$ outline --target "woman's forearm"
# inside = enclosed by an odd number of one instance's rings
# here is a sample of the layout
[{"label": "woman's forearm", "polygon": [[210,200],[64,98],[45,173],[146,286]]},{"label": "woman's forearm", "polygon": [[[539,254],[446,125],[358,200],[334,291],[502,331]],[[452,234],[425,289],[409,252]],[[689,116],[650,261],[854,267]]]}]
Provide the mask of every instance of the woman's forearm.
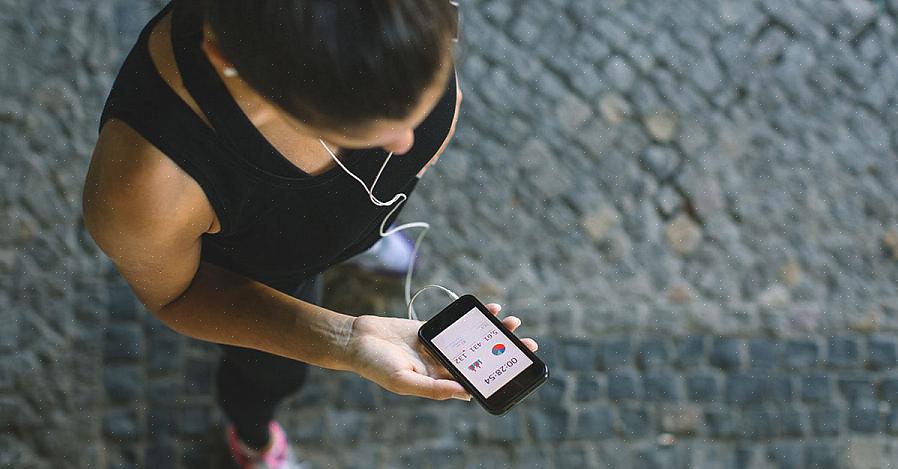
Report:
[{"label": "woman's forearm", "polygon": [[347,343],[351,333],[354,317],[338,313],[297,299],[263,284],[208,263],[202,262],[190,286],[180,297],[163,307],[156,313],[160,320],[179,333],[206,341],[251,348],[286,357],[321,367],[340,370],[351,370],[351,365],[347,351]]}]

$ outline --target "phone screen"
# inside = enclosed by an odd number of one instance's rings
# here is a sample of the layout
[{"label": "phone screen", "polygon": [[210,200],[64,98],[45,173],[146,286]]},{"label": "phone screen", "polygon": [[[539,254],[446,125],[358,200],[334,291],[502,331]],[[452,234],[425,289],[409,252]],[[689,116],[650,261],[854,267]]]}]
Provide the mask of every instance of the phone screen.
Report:
[{"label": "phone screen", "polygon": [[473,308],[434,337],[432,342],[450,361],[463,376],[468,379],[486,399],[534,363],[477,308]]}]

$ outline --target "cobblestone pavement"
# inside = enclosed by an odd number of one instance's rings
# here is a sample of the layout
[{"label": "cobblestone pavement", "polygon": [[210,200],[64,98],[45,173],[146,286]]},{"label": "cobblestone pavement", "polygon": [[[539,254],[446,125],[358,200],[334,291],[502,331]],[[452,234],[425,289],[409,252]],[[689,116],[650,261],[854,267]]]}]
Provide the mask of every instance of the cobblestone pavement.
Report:
[{"label": "cobblestone pavement", "polygon": [[[421,183],[402,219],[427,219],[434,227],[424,245],[416,283],[435,282],[502,304],[525,321],[520,333],[537,337],[554,378],[535,395],[502,419],[490,416],[473,404],[396,397],[350,374],[315,369],[307,386],[280,413],[291,437],[316,467],[888,467],[898,460],[898,119],[898,1],[768,0],[688,1],[465,0],[459,70],[465,101],[455,143]],[[142,25],[162,3],[148,0],[0,0],[0,280],[0,468],[223,467],[222,421],[211,392],[217,348],[173,334],[145,311],[83,230],[79,199],[100,109],[119,65]],[[340,312],[402,315],[401,286],[340,269],[328,275],[327,305]],[[439,308],[445,298],[429,294],[415,307],[422,312]]]}]

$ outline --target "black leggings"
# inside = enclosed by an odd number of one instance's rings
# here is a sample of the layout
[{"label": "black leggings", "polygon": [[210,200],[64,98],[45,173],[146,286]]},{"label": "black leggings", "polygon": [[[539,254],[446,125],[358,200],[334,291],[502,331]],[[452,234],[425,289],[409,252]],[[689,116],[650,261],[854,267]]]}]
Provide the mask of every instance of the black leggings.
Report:
[{"label": "black leggings", "polygon": [[[273,417],[279,403],[299,389],[305,381],[308,371],[308,364],[279,356],[251,349],[226,345],[220,345],[224,350],[217,373],[217,397],[224,414],[235,427],[238,438],[249,446],[258,449],[267,445],[269,438],[268,423]],[[321,279],[319,275],[302,284],[292,296],[314,304],[320,304],[321,296]]]}]

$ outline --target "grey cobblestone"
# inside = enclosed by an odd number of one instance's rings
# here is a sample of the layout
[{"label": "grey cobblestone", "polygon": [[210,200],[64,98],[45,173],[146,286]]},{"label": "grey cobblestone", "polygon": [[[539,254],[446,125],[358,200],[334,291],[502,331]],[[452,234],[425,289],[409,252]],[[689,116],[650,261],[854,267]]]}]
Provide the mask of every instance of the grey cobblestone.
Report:
[{"label": "grey cobblestone", "polygon": [[850,402],[855,402],[859,400],[874,400],[875,386],[874,381],[871,377],[863,376],[841,376],[838,381],[838,387],[844,399]]},{"label": "grey cobblestone", "polygon": [[643,376],[643,399],[650,401],[676,401],[682,399],[682,393],[678,375],[670,372],[662,371],[647,372]]},{"label": "grey cobblestone", "polygon": [[741,365],[743,352],[741,341],[737,339],[727,338],[722,338],[714,341],[712,345],[709,360],[712,365],[725,370],[733,370],[738,369]]},{"label": "grey cobblestone", "polygon": [[686,377],[686,383],[687,395],[690,400],[701,402],[708,402],[717,400],[719,393],[719,385],[715,376],[710,373],[702,372]]},{"label": "grey cobblestone", "polygon": [[630,338],[611,338],[599,342],[598,347],[599,364],[602,370],[612,370],[621,367],[625,367],[630,365],[632,361],[632,355]]},{"label": "grey cobblestone", "polygon": [[882,370],[895,368],[898,364],[898,347],[895,338],[891,337],[871,337],[868,343],[868,364],[871,368]]},{"label": "grey cobblestone", "polygon": [[812,408],[811,413],[811,427],[815,435],[822,436],[830,436],[838,434],[844,418],[844,412],[838,407],[832,404],[825,405]]},{"label": "grey cobblestone", "polygon": [[620,429],[620,434],[625,438],[636,438],[646,435],[650,428],[649,414],[647,409],[640,407],[628,406],[619,407]]},{"label": "grey cobblestone", "polygon": [[[278,416],[315,467],[395,467],[400,465],[486,467],[821,467],[884,467],[898,452],[891,439],[898,434],[898,286],[898,211],[894,95],[898,80],[896,1],[841,0],[806,4],[763,0],[671,3],[552,0],[544,3],[464,2],[459,80],[466,96],[455,142],[417,190],[402,218],[425,214],[433,226],[416,278],[472,289],[470,272],[483,272],[508,310],[550,311],[526,317],[522,330],[537,333],[541,355],[550,365],[553,380],[506,417],[498,420],[462,403],[432,403],[391,394],[365,382],[318,369]],[[142,307],[85,231],[78,200],[102,105],[122,58],[141,28],[164,1],[0,2],[2,55],[12,66],[0,71],[0,209],[6,216],[0,233],[0,467],[221,467],[223,422],[214,402],[213,372],[218,354],[167,329]],[[402,309],[401,300],[380,298],[383,289],[350,300],[380,306],[352,308],[367,314]],[[458,229],[460,206],[482,221],[472,228]],[[658,445],[661,433],[676,434],[673,446]]]},{"label": "grey cobblestone", "polygon": [[576,428],[574,434],[574,438],[592,440],[608,438],[614,436],[614,418],[611,408],[605,407],[598,407],[585,410],[579,413],[577,417]]},{"label": "grey cobblestone", "polygon": [[784,349],[783,363],[786,368],[797,369],[805,369],[817,367],[819,358],[819,348],[816,342],[808,340],[791,340],[786,342]]},{"label": "grey cobblestone", "polygon": [[842,336],[838,337],[832,337],[829,339],[828,358],[828,363],[831,367],[842,368],[849,368],[859,366],[861,357],[860,358],[859,342],[857,338],[852,336]]},{"label": "grey cobblestone", "polygon": [[832,383],[829,375],[820,373],[803,376],[801,379],[801,395],[803,400],[814,402],[823,402],[829,400],[832,394]]},{"label": "grey cobblestone", "polygon": [[875,400],[865,398],[859,398],[849,405],[847,413],[848,429],[861,433],[875,433],[881,431],[881,417],[879,408]]},{"label": "grey cobblestone", "polygon": [[637,349],[637,357],[639,365],[644,369],[650,370],[664,368],[670,363],[670,347],[667,341],[662,338],[647,338],[640,343]]},{"label": "grey cobblestone", "polygon": [[138,324],[132,323],[110,325],[107,329],[104,345],[104,356],[106,360],[124,360],[128,359],[132,360],[140,358],[143,352],[143,334]]},{"label": "grey cobblestone", "polygon": [[612,400],[635,399],[639,397],[640,393],[637,379],[635,374],[627,372],[616,372],[608,374],[608,398]]},{"label": "grey cobblestone", "polygon": [[741,405],[758,403],[763,402],[766,397],[766,383],[764,377],[751,373],[734,373],[727,376],[725,387],[726,398],[728,402]]}]

